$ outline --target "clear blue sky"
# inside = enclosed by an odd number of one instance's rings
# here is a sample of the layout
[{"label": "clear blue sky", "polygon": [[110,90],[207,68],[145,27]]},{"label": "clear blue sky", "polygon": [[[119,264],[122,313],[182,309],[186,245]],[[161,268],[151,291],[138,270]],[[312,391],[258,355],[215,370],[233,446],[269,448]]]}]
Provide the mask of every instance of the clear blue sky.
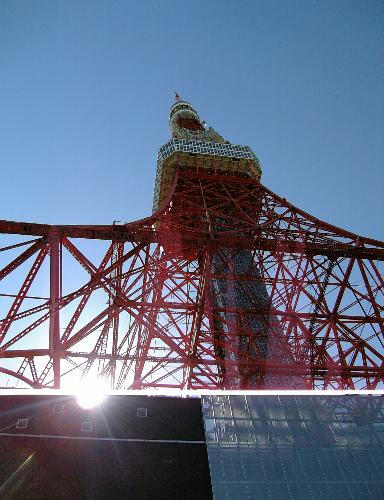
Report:
[{"label": "clear blue sky", "polygon": [[18,0],[1,0],[0,5],[0,164],[2,179],[0,218],[62,224],[110,223],[114,220],[133,220],[150,214],[157,148],[169,139],[168,114],[175,90],[196,107],[202,117],[232,143],[249,144],[259,157],[263,168],[263,183],[301,208],[325,220],[367,236],[384,239],[383,207],[384,111],[384,1],[376,0],[186,1]]}]

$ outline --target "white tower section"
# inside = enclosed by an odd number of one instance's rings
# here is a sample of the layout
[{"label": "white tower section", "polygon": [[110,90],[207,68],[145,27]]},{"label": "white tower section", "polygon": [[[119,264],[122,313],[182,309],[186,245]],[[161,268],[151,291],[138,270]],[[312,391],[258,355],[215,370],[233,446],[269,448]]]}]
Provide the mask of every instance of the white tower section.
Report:
[{"label": "white tower section", "polygon": [[179,96],[176,93],[176,102],[171,108],[170,112],[169,123],[172,135],[173,138],[195,140],[218,143],[224,143],[226,142],[221,135],[216,132],[212,127],[207,128],[204,122],[201,121],[197,113],[194,109],[188,102],[180,100]]}]

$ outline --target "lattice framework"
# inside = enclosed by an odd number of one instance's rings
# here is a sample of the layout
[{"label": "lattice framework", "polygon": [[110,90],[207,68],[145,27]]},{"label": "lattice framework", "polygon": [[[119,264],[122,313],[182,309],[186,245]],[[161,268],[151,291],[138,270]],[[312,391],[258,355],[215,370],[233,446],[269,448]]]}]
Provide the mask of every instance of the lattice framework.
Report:
[{"label": "lattice framework", "polygon": [[[226,375],[235,369],[240,374],[240,388],[382,388],[384,373],[384,284],[383,275],[384,243],[359,236],[327,224],[300,210],[253,179],[240,175],[194,169],[178,171],[167,200],[152,216],[132,223],[108,226],[55,226],[5,221],[0,222],[3,243],[0,249],[0,371],[2,386],[64,387],[83,378],[98,375],[115,389],[173,388],[178,389],[234,389]],[[248,298],[246,306],[220,305],[215,295],[220,279],[229,288],[237,285]],[[240,273],[232,263],[243,252],[253,255],[248,269]],[[256,346],[258,334],[268,346],[267,354],[255,355],[256,348],[243,350],[239,343]],[[254,290],[257,285],[265,287],[270,303],[262,303]],[[257,334],[250,324],[256,319],[263,326]],[[225,273],[220,276],[220,266],[212,263],[221,261]]]}]

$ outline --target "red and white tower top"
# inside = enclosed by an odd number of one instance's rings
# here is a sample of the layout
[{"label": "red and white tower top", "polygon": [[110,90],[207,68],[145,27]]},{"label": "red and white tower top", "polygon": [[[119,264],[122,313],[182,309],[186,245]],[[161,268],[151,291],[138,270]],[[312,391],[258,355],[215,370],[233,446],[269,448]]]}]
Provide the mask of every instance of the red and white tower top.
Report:
[{"label": "red and white tower top", "polygon": [[207,128],[194,108],[187,102],[181,99],[178,93],[175,93],[175,101],[170,110],[169,122],[171,130],[172,137],[182,139],[187,139],[191,140],[195,139],[203,141],[219,143],[224,143],[225,141],[222,136],[215,131],[212,127]]},{"label": "red and white tower top", "polygon": [[261,169],[257,158],[249,146],[231,144],[211,127],[207,127],[205,122],[201,120],[197,112],[188,102],[181,99],[178,93],[175,93],[175,102],[170,108],[169,122],[172,138],[159,149],[154,194],[153,210],[157,210],[165,200],[172,185],[176,170],[186,168],[211,169],[224,172],[241,174],[259,179],[261,175]]}]

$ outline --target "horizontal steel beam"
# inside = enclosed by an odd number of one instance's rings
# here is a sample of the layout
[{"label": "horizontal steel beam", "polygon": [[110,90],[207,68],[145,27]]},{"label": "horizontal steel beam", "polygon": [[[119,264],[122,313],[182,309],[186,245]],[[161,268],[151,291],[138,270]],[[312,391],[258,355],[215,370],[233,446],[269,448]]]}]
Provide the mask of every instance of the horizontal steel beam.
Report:
[{"label": "horizontal steel beam", "polygon": [[[127,242],[147,244],[156,243],[188,249],[192,248],[198,250],[205,248],[213,251],[224,248],[258,250],[267,251],[271,253],[298,254],[304,254],[310,256],[321,255],[333,259],[344,257],[350,257],[366,259],[384,260],[384,248],[359,246],[348,243],[317,243],[305,241],[256,237],[250,237],[232,236],[215,234],[215,238],[211,240],[209,235],[198,233],[191,234],[186,231],[176,234],[150,228],[111,225],[107,226],[63,226],[55,226],[61,236],[76,238],[106,240],[118,242]],[[7,234],[15,234],[47,237],[53,226],[49,225],[0,220],[0,233]],[[153,224],[157,223],[154,219]]]}]

